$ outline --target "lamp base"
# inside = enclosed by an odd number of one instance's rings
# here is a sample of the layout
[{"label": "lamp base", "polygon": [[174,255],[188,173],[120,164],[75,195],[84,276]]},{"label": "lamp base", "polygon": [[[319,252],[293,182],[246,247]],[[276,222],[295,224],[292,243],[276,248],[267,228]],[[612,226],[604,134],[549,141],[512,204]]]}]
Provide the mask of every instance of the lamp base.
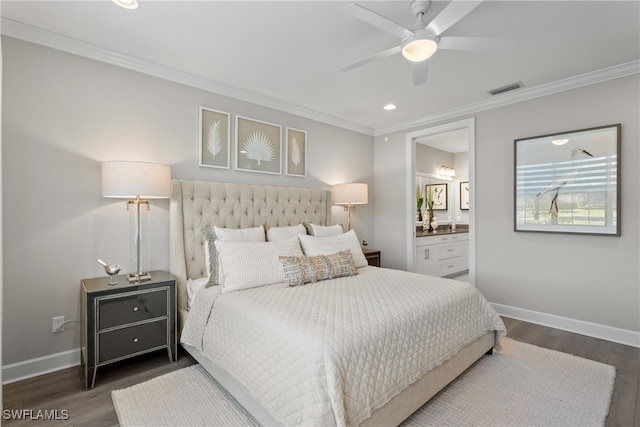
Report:
[{"label": "lamp base", "polygon": [[152,279],[150,273],[144,272],[140,272],[142,273],[129,273],[128,278],[129,282],[139,282],[148,280]]}]

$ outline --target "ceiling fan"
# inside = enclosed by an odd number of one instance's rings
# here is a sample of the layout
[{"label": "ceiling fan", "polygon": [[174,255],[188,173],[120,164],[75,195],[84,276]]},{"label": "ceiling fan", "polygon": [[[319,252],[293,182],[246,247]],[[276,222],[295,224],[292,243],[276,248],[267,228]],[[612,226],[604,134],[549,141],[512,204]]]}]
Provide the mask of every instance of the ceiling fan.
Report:
[{"label": "ceiling fan", "polygon": [[400,45],[379,52],[356,61],[340,69],[340,71],[348,71],[395,54],[400,53],[412,63],[413,82],[414,86],[426,83],[428,71],[428,59],[440,49],[478,51],[493,51],[506,49],[515,46],[515,41],[506,39],[479,37],[441,37],[442,33],[463,18],[482,2],[482,0],[452,0],[428,25],[424,20],[424,16],[431,2],[430,0],[413,0],[410,5],[411,13],[416,16],[417,20],[412,30],[406,28],[390,19],[357,4],[351,4],[345,8],[355,17],[367,23],[396,36],[402,40]]}]

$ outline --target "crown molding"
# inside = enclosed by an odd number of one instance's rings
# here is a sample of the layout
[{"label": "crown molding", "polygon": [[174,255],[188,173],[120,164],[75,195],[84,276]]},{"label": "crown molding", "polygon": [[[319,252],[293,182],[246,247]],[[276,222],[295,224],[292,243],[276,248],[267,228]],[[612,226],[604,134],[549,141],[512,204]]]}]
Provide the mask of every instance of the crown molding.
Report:
[{"label": "crown molding", "polygon": [[84,57],[142,73],[206,91],[277,110],[360,133],[372,136],[374,132],[372,128],[288,103],[271,97],[197,76],[168,67],[142,60],[115,52],[89,43],[22,23],[2,16],[0,29],[3,35]]},{"label": "crown molding", "polygon": [[373,128],[308,109],[257,93],[204,78],[122,54],[79,40],[22,23],[2,16],[0,28],[3,35],[88,58],[221,95],[244,101],[367,135],[376,136],[404,131],[475,114],[479,112],[606,81],[640,73],[640,60],[634,61],[579,75],[535,87],[520,89],[485,100],[439,112],[414,120],[377,128]]},{"label": "crown molding", "polygon": [[588,73],[582,74],[534,87],[520,89],[485,100],[446,110],[412,121],[382,127],[374,129],[374,136],[378,136],[432,125],[436,123],[472,115],[479,112],[561,92],[610,80],[628,76],[640,73],[640,60],[636,60]]}]

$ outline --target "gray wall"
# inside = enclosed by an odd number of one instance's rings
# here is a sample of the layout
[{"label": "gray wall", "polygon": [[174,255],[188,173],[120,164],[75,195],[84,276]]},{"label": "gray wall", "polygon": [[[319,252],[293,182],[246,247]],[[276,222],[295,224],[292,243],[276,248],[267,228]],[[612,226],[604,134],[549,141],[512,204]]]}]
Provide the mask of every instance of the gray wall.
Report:
[{"label": "gray wall", "polygon": [[[125,208],[125,201],[101,198],[100,163],[109,160],[133,160],[154,162],[171,165],[173,178],[289,186],[330,188],[332,184],[351,181],[369,183],[371,195],[374,191],[372,137],[218,95],[10,38],[3,38],[4,71],[3,92],[3,161],[2,166],[4,214],[4,315],[3,345],[4,363],[8,364],[80,348],[80,323],[67,324],[66,331],[55,335],[51,334],[51,316],[65,315],[67,319],[80,319],[80,279],[105,275],[96,258],[122,263],[129,272],[129,215]],[[202,106],[308,131],[308,178],[301,178],[240,172],[198,167],[198,110]],[[152,262],[148,269],[169,269],[168,200],[152,200],[148,220]],[[352,224],[361,239],[367,238],[375,248],[373,222],[374,202],[370,197],[370,204],[357,208]],[[334,222],[344,222],[344,211],[334,206]]]},{"label": "gray wall", "polygon": [[[640,271],[638,266],[640,233],[639,188],[640,132],[639,83],[638,74],[478,113],[476,119],[475,178],[476,200],[476,285],[491,302],[631,331],[640,331]],[[513,139],[615,123],[622,123],[622,186],[621,237],[519,233],[513,232]],[[385,266],[401,269],[406,268],[405,215],[405,183],[407,148],[404,131],[376,137],[374,162],[376,194],[375,232],[377,245],[384,251]]]}]

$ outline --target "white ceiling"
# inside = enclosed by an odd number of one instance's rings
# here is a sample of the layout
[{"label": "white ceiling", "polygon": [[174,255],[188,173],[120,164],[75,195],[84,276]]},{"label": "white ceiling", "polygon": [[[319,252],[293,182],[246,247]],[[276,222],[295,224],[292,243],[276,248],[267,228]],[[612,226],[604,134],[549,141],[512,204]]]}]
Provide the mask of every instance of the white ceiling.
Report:
[{"label": "white ceiling", "polygon": [[[189,76],[201,86],[224,88],[221,92],[313,117],[366,133],[376,134],[400,125],[489,99],[488,90],[521,81],[527,90],[572,77],[635,61],[631,68],[637,68],[640,55],[640,2],[636,1],[486,1],[448,30],[443,35],[497,37],[517,40],[517,48],[499,53],[439,51],[430,60],[427,85],[412,86],[410,65],[403,57],[396,55],[348,72],[338,72],[339,68],[362,57],[399,44],[397,38],[357,19],[343,9],[352,2],[334,1],[162,1],[140,0],[138,10],[125,10],[108,1],[2,1],[1,7],[3,34],[79,53],[99,52],[95,57],[144,70],[163,69],[163,75]],[[416,19],[409,12],[409,1],[362,1],[358,3],[411,29]],[[448,1],[434,1],[427,14],[427,23],[447,5]],[[382,107],[390,101],[398,105],[395,111],[384,111]]]}]

